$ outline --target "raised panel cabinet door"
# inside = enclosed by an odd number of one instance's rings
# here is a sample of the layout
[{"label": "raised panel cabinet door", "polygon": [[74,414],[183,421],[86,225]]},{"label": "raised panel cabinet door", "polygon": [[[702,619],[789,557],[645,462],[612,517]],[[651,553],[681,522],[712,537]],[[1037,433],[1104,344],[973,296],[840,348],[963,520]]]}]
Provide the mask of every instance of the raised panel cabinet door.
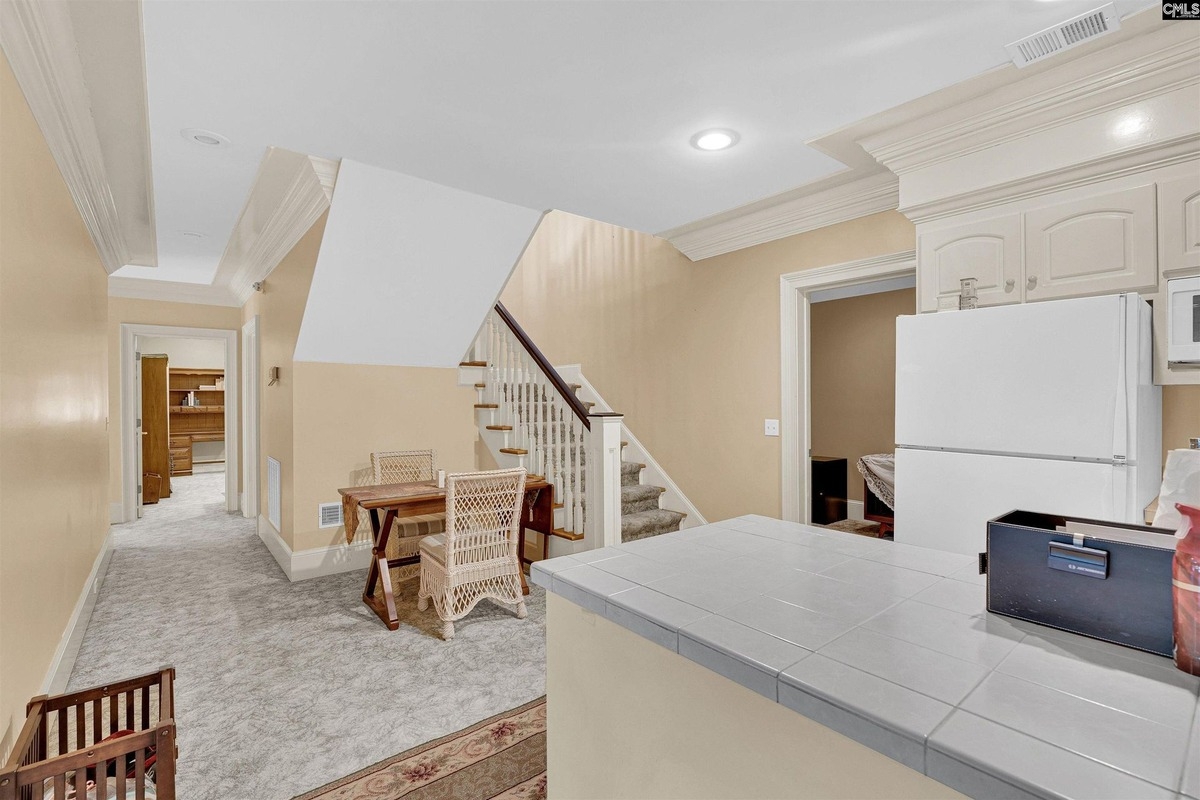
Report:
[{"label": "raised panel cabinet door", "polygon": [[1153,292],[1158,284],[1156,204],[1156,186],[1149,184],[1025,212],[1026,245],[1025,252],[1026,283],[1025,298],[1029,301],[1114,293],[1128,291]]},{"label": "raised panel cabinet door", "polygon": [[1190,165],[1190,175],[1159,183],[1158,216],[1161,270],[1164,276],[1173,276],[1178,272],[1189,272],[1200,267],[1200,165]]},{"label": "raised panel cabinet door", "polygon": [[1020,215],[1014,214],[1001,217],[932,230],[918,230],[918,311],[923,312],[958,308],[962,279],[974,277],[977,281],[978,306],[991,306],[1021,302],[1022,252]]}]

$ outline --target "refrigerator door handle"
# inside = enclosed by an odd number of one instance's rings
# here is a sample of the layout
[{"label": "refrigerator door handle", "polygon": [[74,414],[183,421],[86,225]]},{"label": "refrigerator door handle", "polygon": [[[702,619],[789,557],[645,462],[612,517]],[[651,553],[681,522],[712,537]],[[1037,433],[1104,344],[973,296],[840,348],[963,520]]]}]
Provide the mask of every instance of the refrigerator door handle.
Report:
[{"label": "refrigerator door handle", "polygon": [[1127,456],[1128,444],[1129,409],[1129,396],[1128,342],[1130,331],[1127,309],[1127,296],[1123,293],[1119,298],[1118,311],[1121,323],[1118,327],[1118,359],[1117,382],[1114,415],[1113,436],[1113,457],[1115,462],[1124,462]]}]

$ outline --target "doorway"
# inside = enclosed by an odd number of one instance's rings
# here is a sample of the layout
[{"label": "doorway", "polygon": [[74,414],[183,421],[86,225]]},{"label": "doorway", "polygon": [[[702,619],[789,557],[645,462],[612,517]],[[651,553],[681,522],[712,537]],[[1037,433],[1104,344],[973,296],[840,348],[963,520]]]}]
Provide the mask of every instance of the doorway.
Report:
[{"label": "doorway", "polygon": [[[239,411],[240,403],[237,342],[237,331],[152,325],[121,324],[122,520],[128,522],[140,518],[144,500],[169,503],[182,485],[202,492],[230,513],[239,509]],[[157,409],[165,409],[166,431]],[[164,439],[167,453],[160,452]],[[156,482],[159,497],[153,497]]]},{"label": "doorway", "polygon": [[[902,288],[915,282],[916,266],[915,251],[910,250],[892,254],[782,275],[780,280],[781,302],[781,433],[782,515],[784,520],[812,523],[812,457],[832,455],[813,451],[812,418],[812,302],[828,302],[874,291]],[[854,465],[846,463],[848,486],[850,469],[857,472]],[[915,302],[909,313],[916,312]]]}]

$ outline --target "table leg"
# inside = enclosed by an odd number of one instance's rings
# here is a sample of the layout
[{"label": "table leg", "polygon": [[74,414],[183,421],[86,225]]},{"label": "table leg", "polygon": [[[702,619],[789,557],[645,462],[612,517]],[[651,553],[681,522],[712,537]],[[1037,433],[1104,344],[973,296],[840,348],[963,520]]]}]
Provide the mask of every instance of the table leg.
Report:
[{"label": "table leg", "polygon": [[[367,585],[363,598],[364,603],[375,612],[390,630],[398,630],[399,622],[386,552],[387,543],[396,515],[396,509],[387,509],[382,524],[378,520],[377,510],[372,509],[370,513],[375,544],[372,550],[372,561],[368,571]],[[376,579],[381,582],[384,596],[382,603],[374,597]]]}]

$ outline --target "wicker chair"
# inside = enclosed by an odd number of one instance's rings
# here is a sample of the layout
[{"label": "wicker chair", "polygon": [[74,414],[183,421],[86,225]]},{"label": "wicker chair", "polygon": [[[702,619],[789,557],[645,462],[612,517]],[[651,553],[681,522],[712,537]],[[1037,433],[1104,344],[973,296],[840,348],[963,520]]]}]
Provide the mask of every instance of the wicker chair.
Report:
[{"label": "wicker chair", "polygon": [[[386,451],[371,453],[371,462],[374,484],[384,484],[433,480],[435,476],[435,451],[430,450]],[[396,519],[386,549],[387,558],[394,559],[419,555],[418,547],[421,537],[438,534],[445,529],[445,513],[430,514]],[[392,575],[394,584],[413,579],[419,575],[419,564],[393,568]]]},{"label": "wicker chair", "polygon": [[525,618],[527,613],[522,593],[518,546],[526,469],[516,469],[447,475],[447,522],[444,536],[423,538],[420,543],[420,581],[417,609],[425,611],[432,597],[437,614],[443,622],[443,639],[450,640],[454,635],[454,621],[463,618],[485,597],[515,606],[517,618]]}]

